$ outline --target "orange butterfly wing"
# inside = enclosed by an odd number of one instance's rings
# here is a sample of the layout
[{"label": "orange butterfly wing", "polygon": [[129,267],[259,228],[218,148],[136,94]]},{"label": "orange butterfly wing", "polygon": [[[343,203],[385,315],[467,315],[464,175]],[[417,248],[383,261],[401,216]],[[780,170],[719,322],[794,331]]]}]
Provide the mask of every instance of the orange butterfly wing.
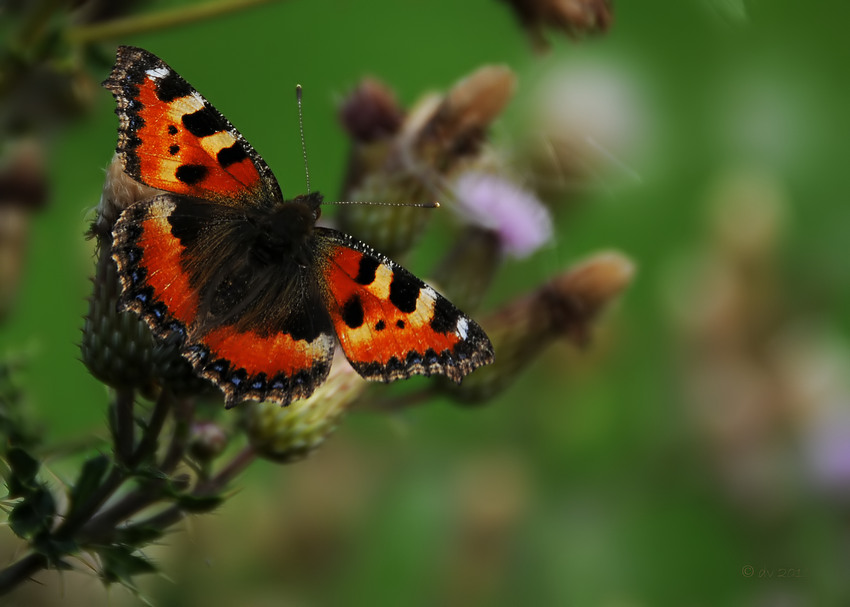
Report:
[{"label": "orange butterfly wing", "polygon": [[282,200],[280,189],[270,169],[231,123],[186,81],[163,61],[148,51],[133,47],[123,46],[118,49],[115,67],[104,85],[116,98],[119,121],[119,137],[117,152],[128,175],[145,185],[175,193],[227,204],[233,204],[261,199]]},{"label": "orange butterfly wing", "polygon": [[387,382],[417,374],[427,375],[442,374],[457,382],[478,367],[494,360],[492,345],[483,330],[444,297],[408,271],[354,238],[333,230],[317,228],[324,298],[342,349],[353,367],[365,378]]},{"label": "orange butterfly wing", "polygon": [[[165,194],[125,210],[115,225],[113,251],[122,284],[122,306],[139,314],[160,338],[178,337],[183,356],[204,376],[222,388],[228,408],[243,400],[273,400],[282,404],[310,395],[325,379],[329,371],[334,347],[333,331],[310,270],[294,271],[283,280],[273,268],[247,269],[242,249],[232,246],[232,240],[204,230],[206,212],[225,219],[235,233],[239,231],[237,211],[223,206]],[[199,251],[221,261],[220,267],[199,262]]]}]

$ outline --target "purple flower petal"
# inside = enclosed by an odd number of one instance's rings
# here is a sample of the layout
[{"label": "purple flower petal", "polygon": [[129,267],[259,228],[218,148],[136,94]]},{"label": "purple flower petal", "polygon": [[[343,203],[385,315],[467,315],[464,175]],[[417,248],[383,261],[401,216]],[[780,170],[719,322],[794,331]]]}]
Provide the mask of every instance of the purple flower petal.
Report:
[{"label": "purple flower petal", "polygon": [[538,249],[552,237],[552,223],[548,210],[532,193],[497,175],[473,171],[469,171],[462,174],[455,183],[455,191],[461,212],[469,222],[496,232],[500,239],[502,250],[507,254],[519,258],[526,257]]}]

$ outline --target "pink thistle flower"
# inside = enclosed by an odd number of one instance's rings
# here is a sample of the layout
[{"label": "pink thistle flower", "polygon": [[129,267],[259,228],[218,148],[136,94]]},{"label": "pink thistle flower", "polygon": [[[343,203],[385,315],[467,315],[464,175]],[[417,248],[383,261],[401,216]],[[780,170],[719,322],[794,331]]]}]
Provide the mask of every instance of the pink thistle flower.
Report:
[{"label": "pink thistle flower", "polygon": [[551,239],[553,231],[551,218],[547,209],[534,194],[495,174],[473,171],[466,171],[455,181],[454,190],[461,214],[471,223],[495,232],[499,238],[502,252],[517,258],[527,257]]},{"label": "pink thistle flower", "polygon": [[814,480],[825,492],[850,497],[850,413],[847,409],[839,410],[837,406],[835,410],[827,412],[814,423],[805,443],[811,474]]}]

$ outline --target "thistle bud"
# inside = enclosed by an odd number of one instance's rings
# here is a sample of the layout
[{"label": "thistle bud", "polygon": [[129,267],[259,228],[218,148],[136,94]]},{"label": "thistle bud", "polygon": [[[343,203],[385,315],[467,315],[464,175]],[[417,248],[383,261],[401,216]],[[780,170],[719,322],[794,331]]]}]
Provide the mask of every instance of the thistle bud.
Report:
[{"label": "thistle bud", "polygon": [[118,311],[118,301],[120,289],[116,266],[110,255],[111,245],[100,246],[92,294],[89,299],[89,310],[84,323],[81,346],[82,360],[92,374],[101,381],[113,387],[148,388],[153,374],[152,359],[155,341],[147,325],[136,314]]},{"label": "thistle bud", "polygon": [[464,379],[462,385],[440,382],[441,390],[459,401],[471,403],[483,401],[507,387],[532,360],[543,351],[546,345],[558,337],[563,336],[580,345],[585,345],[589,338],[592,323],[602,309],[628,286],[634,273],[634,265],[628,258],[617,252],[598,253],[563,273],[529,295],[514,301],[484,320],[482,324],[492,341],[496,355],[495,363],[482,368]]},{"label": "thistle bud", "polygon": [[98,240],[96,271],[81,343],[82,359],[93,375],[110,386],[140,389],[151,394],[155,384],[166,384],[178,394],[194,394],[208,387],[207,381],[197,377],[190,365],[179,353],[178,344],[171,340],[156,338],[143,320],[135,313],[118,309],[121,288],[116,264],[112,258],[112,228],[123,210],[137,201],[148,199],[156,195],[157,191],[134,181],[125,174],[117,155],[110,164],[96,218],[90,231]]},{"label": "thistle bud", "polygon": [[339,419],[348,406],[363,392],[368,384],[345,362],[338,357],[327,380],[308,398],[294,401],[284,408],[274,403],[247,403],[242,406],[244,427],[251,445],[261,457],[281,463],[288,463],[305,457],[323,443],[335,428]]},{"label": "thistle bud", "polygon": [[189,450],[193,457],[200,461],[207,461],[211,460],[223,452],[227,445],[228,439],[227,433],[216,423],[209,421],[198,421],[193,423],[190,429]]},{"label": "thistle bud", "polygon": [[[433,214],[430,210],[409,206],[387,206],[345,205],[336,216],[340,230],[363,239],[382,253],[398,260],[417,243]],[[433,194],[420,182],[403,173],[395,175],[383,172],[366,175],[360,184],[349,191],[345,199],[357,201],[419,202],[433,200]]]}]

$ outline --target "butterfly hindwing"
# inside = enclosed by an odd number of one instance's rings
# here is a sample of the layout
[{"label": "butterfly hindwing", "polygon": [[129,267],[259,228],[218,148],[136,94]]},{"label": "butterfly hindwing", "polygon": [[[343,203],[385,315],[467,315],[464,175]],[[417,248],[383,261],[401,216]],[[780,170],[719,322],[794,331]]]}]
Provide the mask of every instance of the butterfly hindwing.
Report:
[{"label": "butterfly hindwing", "polygon": [[492,345],[483,330],[444,297],[404,268],[377,253],[365,244],[343,233],[316,227],[319,264],[325,301],[341,346],[350,363],[364,378],[386,382],[419,374],[425,375],[442,374],[457,382],[476,368],[493,361]]},{"label": "butterfly hindwing", "polygon": [[150,52],[134,47],[123,46],[118,49],[115,67],[104,85],[115,95],[120,123],[117,151],[126,173],[136,180],[151,187],[226,204],[237,204],[251,200],[282,200],[279,187],[267,165],[229,121],[168,65]]},{"label": "butterfly hindwing", "polygon": [[[115,226],[113,256],[117,263],[122,284],[122,306],[139,314],[159,337],[178,338],[182,352],[198,373],[221,387],[229,407],[243,400],[271,400],[284,404],[310,395],[328,374],[334,347],[333,329],[312,274],[294,269],[282,278],[276,267],[253,268],[250,257],[241,244],[237,233],[244,230],[231,207],[164,194],[126,209]],[[207,257],[219,260],[219,264],[203,263]],[[209,222],[210,215],[219,218],[218,226]]]}]

